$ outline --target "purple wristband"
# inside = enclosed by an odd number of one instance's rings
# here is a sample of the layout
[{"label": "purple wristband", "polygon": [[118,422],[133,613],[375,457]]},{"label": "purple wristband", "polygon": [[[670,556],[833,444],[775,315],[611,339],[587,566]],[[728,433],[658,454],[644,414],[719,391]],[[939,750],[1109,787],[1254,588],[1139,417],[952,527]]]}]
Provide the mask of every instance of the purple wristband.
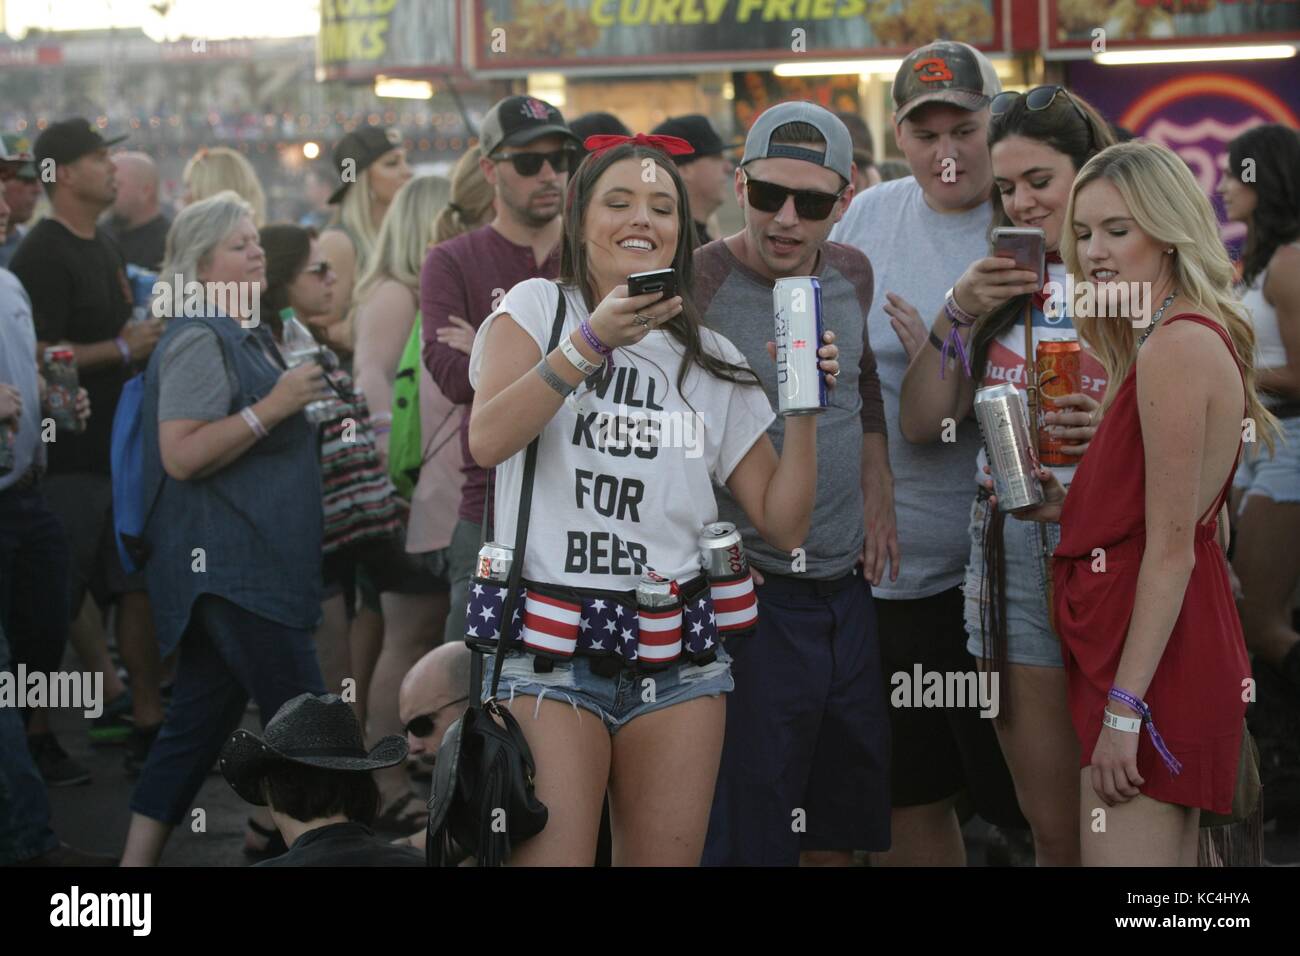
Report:
[{"label": "purple wristband", "polygon": [[123,337],[119,336],[114,339],[114,343],[118,349],[124,365],[130,365],[132,360],[130,347]]},{"label": "purple wristband", "polygon": [[1142,699],[1118,687],[1112,687],[1108,694],[1109,698],[1125,704],[1141,715],[1141,720],[1146,727],[1159,754],[1172,775],[1181,773],[1182,765],[1172,754],[1156,729],[1150,708]]},{"label": "purple wristband", "polygon": [[602,342],[595,334],[589,319],[583,319],[579,327],[580,332],[587,344],[600,355],[607,356],[611,354],[613,349]]}]

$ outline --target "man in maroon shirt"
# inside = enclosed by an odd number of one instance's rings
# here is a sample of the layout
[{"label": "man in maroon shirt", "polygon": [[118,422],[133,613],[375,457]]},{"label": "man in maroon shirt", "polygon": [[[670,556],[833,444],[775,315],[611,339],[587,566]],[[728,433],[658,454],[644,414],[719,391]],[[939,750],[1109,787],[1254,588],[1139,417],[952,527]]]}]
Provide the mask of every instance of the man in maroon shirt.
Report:
[{"label": "man in maroon shirt", "polygon": [[[452,317],[466,319],[476,328],[512,286],[532,277],[557,277],[563,228],[561,215],[570,165],[575,164],[577,140],[556,108],[534,97],[514,96],[499,101],[487,114],[480,130],[481,170],[495,189],[495,218],[487,225],[433,247],[421,272],[420,304],[423,326],[423,360],[433,379],[449,400],[469,406],[474,394],[468,378],[469,355],[444,339],[455,327]],[[463,640],[468,584],[477,555],[486,498],[487,472],[475,464],[468,450],[468,414],[460,428],[466,475],[457,523],[449,549],[451,593],[444,640]]]}]

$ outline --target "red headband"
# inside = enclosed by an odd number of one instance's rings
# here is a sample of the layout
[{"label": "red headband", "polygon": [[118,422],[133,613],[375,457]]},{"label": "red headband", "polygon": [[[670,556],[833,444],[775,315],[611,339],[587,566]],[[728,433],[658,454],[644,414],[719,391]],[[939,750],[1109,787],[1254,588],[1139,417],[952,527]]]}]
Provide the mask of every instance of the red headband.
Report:
[{"label": "red headband", "polygon": [[690,143],[681,138],[668,135],[649,135],[638,132],[634,137],[614,134],[607,134],[588,136],[584,142],[584,148],[594,155],[598,155],[611,148],[625,144],[630,144],[658,149],[672,156],[689,154],[695,152]]}]

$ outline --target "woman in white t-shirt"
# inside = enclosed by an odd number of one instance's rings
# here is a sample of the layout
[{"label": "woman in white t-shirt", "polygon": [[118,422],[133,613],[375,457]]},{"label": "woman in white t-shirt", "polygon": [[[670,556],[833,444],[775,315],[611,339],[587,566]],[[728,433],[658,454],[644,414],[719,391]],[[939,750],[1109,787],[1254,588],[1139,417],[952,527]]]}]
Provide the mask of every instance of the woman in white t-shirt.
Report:
[{"label": "woman in white t-shirt", "polygon": [[[1048,281],[1043,289],[1010,259],[990,256],[972,263],[954,285],[929,334],[930,349],[923,326],[909,334],[916,347],[900,392],[900,429],[909,442],[942,441],[945,420],[959,420],[972,413],[975,388],[1008,382],[1026,388],[1026,314],[1030,316],[1032,348],[1044,339],[1078,339],[1070,317],[1069,284],[1058,252],[1072,180],[1089,158],[1115,141],[1107,126],[1087,103],[1059,87],[1043,86],[1024,94],[1009,92],[994,98],[989,133],[998,226],[1033,227],[1045,230]],[[1078,836],[1078,744],[1068,714],[1062,652],[1050,619],[1048,556],[1059,541],[1059,528],[1000,514],[978,489],[970,520],[971,553],[964,582],[967,650],[1000,677],[1000,712],[995,727],[1024,814],[1032,829],[1038,865],[1078,865],[1081,854]],[[1108,384],[1100,363],[1086,348],[1080,355],[1080,391],[1052,399],[1069,410],[1045,413],[1043,422],[1067,456],[1082,456],[1097,427],[1093,417]],[[958,336],[971,357],[970,369],[955,368],[942,340]],[[1053,465],[1053,472],[1067,485],[1075,465]],[[973,477],[982,480],[987,459],[981,447]],[[894,317],[908,330],[907,315]]]},{"label": "woman in white t-shirt", "polygon": [[[642,138],[590,154],[569,184],[560,284],[533,278],[513,288],[478,330],[468,371],[476,392],[469,434],[470,451],[481,466],[496,467],[494,541],[514,542],[526,445],[541,434],[522,575],[525,581],[587,591],[576,652],[556,660],[508,651],[499,696],[515,710],[537,762],[536,795],[549,809],[547,828],[514,851],[515,864],[593,864],[604,795],[609,792],[614,862],[618,865],[697,865],[701,856],[723,736],[724,694],[733,688],[729,657],[722,648],[654,670],[640,670],[634,646],[646,647],[646,630],[638,641],[624,610],[590,592],[631,593],[647,569],[674,580],[688,595],[701,567],[696,536],[717,516],[712,482],[725,484],[766,539],[784,550],[798,547],[809,529],[816,484],[815,415],[789,418],[780,459],[765,431],[774,414],[740,352],[722,336],[701,327],[690,296],[694,239],[686,192],[676,168],[665,154]],[[672,266],[681,294],[662,302],[658,293],[628,297],[627,275]],[[682,622],[682,644],[692,629],[713,627],[692,599]],[[561,293],[566,299],[560,346],[545,355]],[[828,381],[839,371],[834,345],[818,349]],[[492,629],[490,607],[470,615],[468,627]],[[529,600],[524,627],[543,608]]]}]

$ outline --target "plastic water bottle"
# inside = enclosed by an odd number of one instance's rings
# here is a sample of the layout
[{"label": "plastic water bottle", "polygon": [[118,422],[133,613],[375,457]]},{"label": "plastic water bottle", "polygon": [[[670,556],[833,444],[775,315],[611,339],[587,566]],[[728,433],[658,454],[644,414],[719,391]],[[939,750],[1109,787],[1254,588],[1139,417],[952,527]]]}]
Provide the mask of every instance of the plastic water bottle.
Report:
[{"label": "plastic water bottle", "polygon": [[[331,351],[319,344],[290,308],[284,308],[279,315],[282,327],[281,342],[281,351],[287,366],[292,369],[307,362],[319,363],[327,372],[337,365],[337,360]],[[320,424],[330,419],[331,407],[329,400],[321,399],[310,403],[304,410],[308,420],[314,424]]]}]

